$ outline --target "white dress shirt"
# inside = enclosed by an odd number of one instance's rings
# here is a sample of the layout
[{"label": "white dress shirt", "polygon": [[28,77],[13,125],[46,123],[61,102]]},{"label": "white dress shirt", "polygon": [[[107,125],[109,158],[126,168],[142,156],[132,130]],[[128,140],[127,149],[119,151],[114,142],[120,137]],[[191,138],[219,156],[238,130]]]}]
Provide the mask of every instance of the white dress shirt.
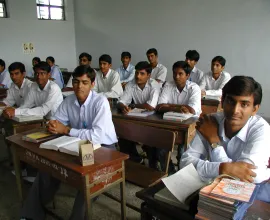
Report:
[{"label": "white dress shirt", "polygon": [[106,75],[107,76],[103,77],[103,73],[100,71],[97,72],[95,81],[95,85],[93,89],[95,91],[98,93],[102,94],[108,98],[119,98],[123,93],[123,91],[122,86],[120,82],[120,78],[119,73],[111,69],[110,69]]},{"label": "white dress shirt", "polygon": [[151,76],[151,78],[161,80],[161,83],[164,83],[166,80],[167,72],[167,68],[163,65],[159,63],[158,63],[156,67],[152,69]]},{"label": "white dress shirt", "polygon": [[4,86],[4,88],[10,88],[12,81],[10,77],[10,74],[6,68],[1,74],[0,72],[0,84],[3,84]]},{"label": "white dress shirt", "polygon": [[201,112],[201,91],[199,86],[195,83],[187,80],[186,83],[185,87],[183,88],[182,92],[179,91],[174,81],[166,83],[159,98],[158,104],[168,104],[187,105],[195,110],[195,115],[199,116]]},{"label": "white dress shirt", "polygon": [[32,83],[32,85],[30,91],[23,104],[19,108],[15,109],[15,115],[41,115],[46,116],[47,119],[50,119],[51,115],[53,115],[63,100],[63,96],[61,92],[61,90],[57,84],[50,80],[49,79],[43,90],[40,89],[37,83]]},{"label": "white dress shirt", "polygon": [[194,67],[191,72],[190,75],[189,79],[188,80],[193,82],[197,84],[198,85],[200,85],[200,83],[202,79],[204,74],[203,71],[202,71],[194,66]]},{"label": "white dress shirt", "polygon": [[32,67],[31,70],[28,72],[27,72],[26,76],[32,78],[34,77],[34,71]]},{"label": "white dress shirt", "polygon": [[226,83],[230,80],[231,77],[229,73],[224,71],[222,72],[217,80],[214,79],[212,75],[212,74],[211,70],[210,72],[204,74],[204,75],[201,81],[200,86],[201,89],[206,91],[206,95],[217,96],[221,96],[222,94],[222,89]]},{"label": "white dress shirt", "polygon": [[60,67],[58,67],[54,65],[51,68],[51,78],[53,78],[55,83],[60,87],[61,90],[64,86],[64,82],[63,78],[62,73],[59,68]]},{"label": "white dress shirt", "polygon": [[12,82],[11,86],[7,91],[7,97],[2,101],[8,106],[12,106],[17,105],[15,106],[20,107],[23,103],[27,96],[30,91],[32,83],[33,82],[25,78],[20,88],[18,88],[18,86]]},{"label": "white dress shirt", "polygon": [[112,116],[109,103],[107,99],[102,95],[98,94],[94,91],[91,91],[83,105],[80,105],[75,94],[68,96],[59,107],[56,113],[52,118],[57,120],[66,125],[70,125],[72,129],[70,131],[69,135],[75,137],[85,140],[91,141],[95,144],[103,144],[110,145],[116,143],[117,139],[114,126],[112,120]]},{"label": "white dress shirt", "polygon": [[132,101],[133,100],[135,104],[144,104],[146,103],[155,108],[157,104],[160,92],[160,88],[159,84],[156,80],[152,79],[149,79],[146,84],[143,90],[138,86],[135,80],[132,81],[127,84],[125,90],[123,94],[120,98],[119,102],[123,103],[123,104],[128,106]]},{"label": "white dress shirt", "polygon": [[224,123],[225,119],[222,111],[220,113],[213,114],[216,118],[219,125],[219,136],[221,141],[220,146],[212,150],[209,143],[203,138],[201,134],[197,132],[187,151],[182,156],[180,165],[181,169],[191,163],[195,166],[202,180],[207,181],[218,176],[219,174],[219,167],[221,162],[231,162],[242,161],[253,164],[258,167],[253,171],[258,175],[254,178],[255,183],[259,183],[270,178],[270,170],[267,166],[270,155],[270,149],[269,145],[270,141],[270,126],[264,119],[257,115],[250,117],[250,118],[245,125],[232,139],[228,139],[225,134]]},{"label": "white dress shirt", "polygon": [[131,64],[129,64],[126,70],[123,66],[122,64],[117,70],[116,68],[116,72],[118,72],[120,76],[120,81],[121,83],[125,83],[129,82],[133,80],[135,75],[135,67]]}]

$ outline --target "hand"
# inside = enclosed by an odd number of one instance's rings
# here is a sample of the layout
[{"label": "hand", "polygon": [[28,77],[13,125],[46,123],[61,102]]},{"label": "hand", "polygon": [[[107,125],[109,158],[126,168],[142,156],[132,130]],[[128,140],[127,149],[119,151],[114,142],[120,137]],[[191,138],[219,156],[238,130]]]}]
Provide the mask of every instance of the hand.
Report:
[{"label": "hand", "polygon": [[220,137],[219,139],[218,131],[219,127],[217,122],[215,118],[213,116],[205,115],[202,118],[201,117],[197,123],[196,128],[201,134],[209,143],[209,144],[218,143],[220,142]]},{"label": "hand", "polygon": [[125,89],[125,87],[127,83],[128,82],[123,82],[122,85],[123,89]]},{"label": "hand", "polygon": [[201,97],[207,96],[206,95],[206,91],[205,90],[201,90]]},{"label": "hand", "polygon": [[50,120],[47,126],[48,127],[48,131],[54,134],[69,134],[69,128],[60,122],[56,120]]},{"label": "hand", "polygon": [[245,162],[239,161],[239,162],[221,163],[219,169],[219,173],[221,174],[225,174],[238,178],[242,181],[247,182],[254,182],[253,176],[254,177],[256,177],[256,173],[252,171],[252,169],[256,169],[256,166],[253,165]]},{"label": "hand", "polygon": [[156,111],[160,111],[162,107],[163,108],[167,107],[167,108],[171,106],[168,104],[160,104],[156,106]]},{"label": "hand", "polygon": [[189,114],[189,111],[187,107],[183,106],[180,107],[180,112],[183,113],[187,114],[188,112]]},{"label": "hand", "polygon": [[127,113],[128,115],[128,112],[132,109],[128,107],[129,106],[123,105],[121,109],[122,109],[122,113],[126,115]]},{"label": "hand", "polygon": [[15,116],[15,109],[12,107],[9,107],[5,108],[3,112],[3,116],[6,118],[10,118],[9,119]]}]

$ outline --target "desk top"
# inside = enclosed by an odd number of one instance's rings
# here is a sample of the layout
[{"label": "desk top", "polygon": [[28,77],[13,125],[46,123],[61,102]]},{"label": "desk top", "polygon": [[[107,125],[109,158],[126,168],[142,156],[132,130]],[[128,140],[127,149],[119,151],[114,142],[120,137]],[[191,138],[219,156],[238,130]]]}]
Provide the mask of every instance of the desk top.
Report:
[{"label": "desk top", "polygon": [[201,105],[214,106],[218,106],[221,102],[219,100],[209,99],[202,98],[201,101]]}]

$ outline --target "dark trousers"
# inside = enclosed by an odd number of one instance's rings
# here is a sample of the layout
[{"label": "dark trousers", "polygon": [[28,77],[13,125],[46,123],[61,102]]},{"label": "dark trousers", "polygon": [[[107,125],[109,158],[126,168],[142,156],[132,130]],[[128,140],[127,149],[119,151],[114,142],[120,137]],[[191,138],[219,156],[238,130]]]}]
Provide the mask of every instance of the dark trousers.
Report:
[{"label": "dark trousers", "polygon": [[119,138],[118,143],[121,153],[122,152],[129,155],[130,156],[130,160],[135,161],[133,162],[137,162],[139,163],[142,159],[140,155],[139,155],[137,150],[136,147],[136,142],[130,141],[125,139]]}]

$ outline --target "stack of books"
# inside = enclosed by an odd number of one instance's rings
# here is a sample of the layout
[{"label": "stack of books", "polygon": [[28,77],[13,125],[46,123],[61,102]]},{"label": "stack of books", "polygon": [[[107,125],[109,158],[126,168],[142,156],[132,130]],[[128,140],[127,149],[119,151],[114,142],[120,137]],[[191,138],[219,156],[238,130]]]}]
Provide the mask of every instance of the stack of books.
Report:
[{"label": "stack of books", "polygon": [[163,119],[168,120],[181,121],[179,122],[189,119],[191,117],[195,116],[194,115],[190,113],[186,113],[170,112],[166,112],[165,114],[164,112]]},{"label": "stack of books", "polygon": [[26,116],[22,115],[19,115],[15,116],[11,119],[18,122],[27,122],[39,120],[43,120],[44,118],[44,116],[40,115],[32,115]]}]

